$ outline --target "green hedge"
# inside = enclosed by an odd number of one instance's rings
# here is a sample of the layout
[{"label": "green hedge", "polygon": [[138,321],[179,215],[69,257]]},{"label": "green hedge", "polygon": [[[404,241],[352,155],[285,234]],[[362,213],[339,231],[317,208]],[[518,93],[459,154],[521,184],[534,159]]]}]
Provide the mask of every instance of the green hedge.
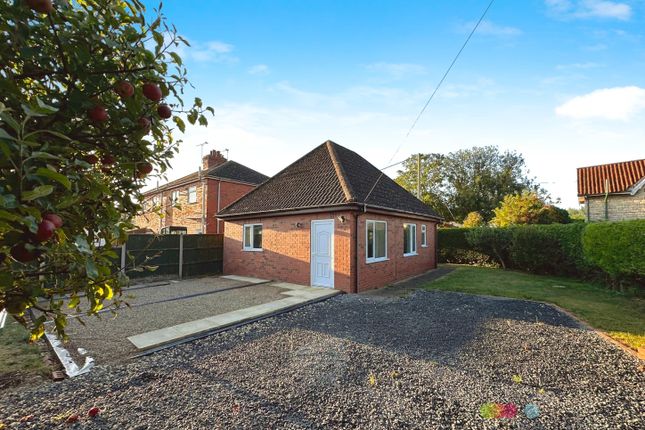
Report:
[{"label": "green hedge", "polygon": [[583,248],[588,259],[598,266],[614,280],[619,282],[628,279],[636,279],[640,282],[645,281],[645,220],[633,220],[635,221],[598,223],[588,225],[582,236]]},{"label": "green hedge", "polygon": [[585,278],[610,278],[614,284],[622,282],[642,284],[645,279],[645,220],[634,221],[587,224],[583,223],[515,226],[506,228],[496,228],[484,227],[477,228],[439,229],[439,262],[483,265],[497,264],[502,267],[542,274],[573,276]]},{"label": "green hedge", "polygon": [[485,266],[497,266],[496,262],[489,256],[483,253],[474,250],[468,242],[465,235],[472,228],[448,228],[438,230],[438,237],[439,261],[443,263],[464,264],[471,264]]}]

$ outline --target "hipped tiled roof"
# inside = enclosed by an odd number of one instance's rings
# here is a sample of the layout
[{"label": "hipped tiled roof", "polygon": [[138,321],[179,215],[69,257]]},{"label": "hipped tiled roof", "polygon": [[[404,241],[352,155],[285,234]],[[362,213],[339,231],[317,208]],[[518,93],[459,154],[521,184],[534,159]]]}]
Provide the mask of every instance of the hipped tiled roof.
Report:
[{"label": "hipped tiled roof", "polygon": [[633,186],[645,177],[645,159],[638,160],[600,165],[595,166],[583,167],[577,169],[578,186],[578,196],[606,194],[606,192],[611,193],[618,193],[630,191]]},{"label": "hipped tiled roof", "polygon": [[[227,180],[255,185],[260,184],[269,178],[265,175],[232,160],[229,160],[219,165],[215,166],[204,172],[204,176],[208,178]],[[167,183],[159,187],[146,191],[144,194],[148,195],[167,190],[199,180],[199,172],[194,172],[176,180]]]},{"label": "hipped tiled roof", "polygon": [[237,216],[267,215],[272,213],[306,209],[326,208],[345,205],[363,206],[436,218],[440,218],[431,208],[419,200],[358,154],[331,141],[326,141],[240,199],[222,210],[219,214],[222,218]]}]

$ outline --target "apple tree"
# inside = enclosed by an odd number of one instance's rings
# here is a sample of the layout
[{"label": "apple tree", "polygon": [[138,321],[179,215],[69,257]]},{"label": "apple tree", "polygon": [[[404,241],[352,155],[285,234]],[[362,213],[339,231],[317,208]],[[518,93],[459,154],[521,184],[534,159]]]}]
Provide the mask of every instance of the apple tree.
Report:
[{"label": "apple tree", "polygon": [[[177,47],[187,43],[167,21],[161,8],[148,12],[139,0],[0,0],[0,129],[0,306],[32,329],[32,339],[43,335],[45,320],[53,320],[58,334],[64,336],[67,313],[96,314],[108,300],[111,306],[118,306],[121,288],[127,280],[120,269],[112,246],[125,241],[134,214],[142,209],[139,204],[144,178],[155,171],[163,175],[179,145],[173,133],[185,130],[184,117],[192,124],[207,125],[206,114],[214,112],[197,98],[189,106],[184,104],[184,90],[190,85]],[[28,308],[38,316],[33,323],[27,320]]]}]

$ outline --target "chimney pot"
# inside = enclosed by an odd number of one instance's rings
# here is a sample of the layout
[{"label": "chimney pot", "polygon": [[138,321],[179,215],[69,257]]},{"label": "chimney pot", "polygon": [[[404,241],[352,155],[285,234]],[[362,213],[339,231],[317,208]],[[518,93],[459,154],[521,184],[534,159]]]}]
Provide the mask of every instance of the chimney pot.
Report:
[{"label": "chimney pot", "polygon": [[227,161],[220,151],[216,150],[211,150],[207,155],[203,157],[202,164],[202,169],[207,170],[222,164]]}]

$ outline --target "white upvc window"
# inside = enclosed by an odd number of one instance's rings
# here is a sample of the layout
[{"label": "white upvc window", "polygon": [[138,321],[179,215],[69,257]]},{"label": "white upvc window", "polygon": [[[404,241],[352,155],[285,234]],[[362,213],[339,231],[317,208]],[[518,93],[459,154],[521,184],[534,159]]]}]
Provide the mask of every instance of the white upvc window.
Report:
[{"label": "white upvc window", "polygon": [[243,251],[262,251],[262,224],[244,224],[243,229]]},{"label": "white upvc window", "polygon": [[366,262],[370,263],[387,260],[387,223],[384,221],[378,221],[366,220]]},{"label": "white upvc window", "polygon": [[178,190],[176,190],[171,192],[171,204],[173,204],[173,205],[177,203],[179,198],[179,194],[180,194]]},{"label": "white upvc window", "polygon": [[417,255],[416,232],[416,224],[404,224],[404,256],[410,256]]},{"label": "white upvc window", "polygon": [[188,188],[188,203],[195,203],[197,202],[197,198],[196,187],[194,186]]},{"label": "white upvc window", "polygon": [[421,225],[421,246],[423,247],[427,247],[427,227],[424,223],[424,225]]}]

